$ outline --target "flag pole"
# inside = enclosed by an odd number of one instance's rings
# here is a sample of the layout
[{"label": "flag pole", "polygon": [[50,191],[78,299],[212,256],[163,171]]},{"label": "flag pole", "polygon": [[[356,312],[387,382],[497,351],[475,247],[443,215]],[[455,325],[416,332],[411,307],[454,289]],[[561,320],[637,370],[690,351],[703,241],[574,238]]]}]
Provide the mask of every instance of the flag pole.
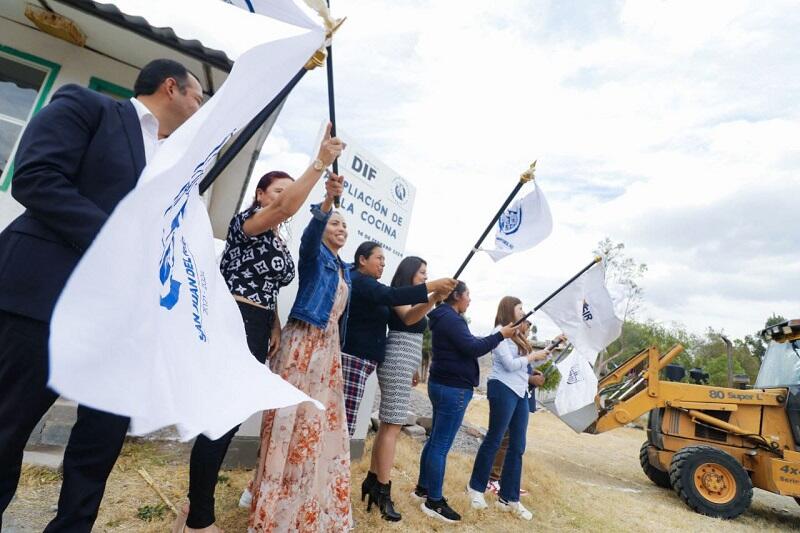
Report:
[{"label": "flag pole", "polygon": [[[329,110],[329,119],[331,123],[331,136],[336,137],[336,122],[335,111],[334,88],[333,66],[332,49],[332,39],[327,47],[327,59],[326,63],[327,79],[328,104]],[[338,158],[333,161],[332,166],[333,173],[338,175]],[[334,198],[334,206],[339,209],[341,200],[339,195]],[[330,9],[330,0],[326,0],[327,7]]]},{"label": "flag pole", "polygon": [[523,317],[512,325],[517,326],[527,319],[573,282],[596,264],[602,261],[602,257],[598,255],[587,265],[583,268],[537,305]]},{"label": "flag pole", "polygon": [[291,91],[310,68],[304,65],[289,82],[244,128],[217,160],[213,166],[199,184],[199,194],[205,193],[208,189],[251,139],[281,104]]},{"label": "flag pole", "polygon": [[533,180],[534,176],[536,161],[534,161],[526,171],[521,174],[519,181],[511,192],[495,215],[461,265],[456,272],[453,278],[458,279],[461,274],[493,227],[511,202],[525,183]]},{"label": "flag pole", "polygon": [[[200,183],[199,186],[200,194],[204,193],[220,175],[283,102],[288,95],[307,72],[323,65],[326,58],[326,48],[319,48],[280,92],[250,121],[231,144],[222,154]],[[332,65],[328,60],[329,78],[329,93],[332,124],[335,118],[332,103]],[[329,40],[344,20],[340,20],[329,32],[327,37]],[[327,50],[329,54],[332,46],[328,45]],[[334,160],[334,172],[338,167]]]},{"label": "flag pole", "polygon": [[549,359],[552,365],[542,372],[545,379],[548,379],[553,372],[557,370],[556,365],[565,359],[565,355],[573,345],[568,342],[558,355],[554,358]]}]

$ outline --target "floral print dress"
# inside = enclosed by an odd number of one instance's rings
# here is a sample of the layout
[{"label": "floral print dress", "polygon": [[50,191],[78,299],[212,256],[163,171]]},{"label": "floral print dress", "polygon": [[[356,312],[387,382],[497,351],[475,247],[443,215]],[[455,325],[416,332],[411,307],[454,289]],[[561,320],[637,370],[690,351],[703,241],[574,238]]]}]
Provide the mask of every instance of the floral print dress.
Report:
[{"label": "floral print dress", "polygon": [[346,306],[348,298],[348,288],[341,276],[330,317],[325,331],[301,321],[291,319],[282,332],[280,352],[270,364],[274,372],[324,405],[324,412],[307,402],[296,406],[264,412],[262,423],[260,457],[251,490],[253,494],[249,524],[250,533],[273,532],[337,532],[350,530],[352,522],[350,507],[350,451],[344,406],[338,321]]}]

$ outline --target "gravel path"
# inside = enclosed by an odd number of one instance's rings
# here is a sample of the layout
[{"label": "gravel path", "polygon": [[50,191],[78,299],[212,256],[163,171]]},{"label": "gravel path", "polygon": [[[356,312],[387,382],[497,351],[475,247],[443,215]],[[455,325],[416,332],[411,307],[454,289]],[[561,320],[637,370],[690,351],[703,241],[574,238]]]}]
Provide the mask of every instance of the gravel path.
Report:
[{"label": "gravel path", "polygon": [[[432,406],[425,390],[412,389],[411,394],[411,402],[410,410],[414,412],[418,417],[430,417],[432,414]],[[455,439],[452,449],[459,452],[475,455],[482,441],[483,440],[465,433],[463,425]],[[380,390],[378,390],[373,407],[373,413],[379,409],[380,401]],[[484,399],[476,394],[471,401],[481,401]]]}]

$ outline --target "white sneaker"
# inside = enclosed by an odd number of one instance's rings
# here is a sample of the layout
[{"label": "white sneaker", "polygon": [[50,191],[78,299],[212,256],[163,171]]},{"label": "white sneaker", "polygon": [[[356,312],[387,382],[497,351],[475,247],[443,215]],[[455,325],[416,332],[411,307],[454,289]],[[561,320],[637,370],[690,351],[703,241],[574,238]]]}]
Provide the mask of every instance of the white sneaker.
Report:
[{"label": "white sneaker", "polygon": [[471,507],[477,510],[486,509],[488,506],[484,498],[484,494],[473,489],[468,484],[466,492],[470,499]]},{"label": "white sneaker", "polygon": [[519,502],[506,502],[499,498],[495,505],[502,510],[506,512],[511,512],[521,519],[526,520],[531,520],[533,516],[532,512],[527,509]]},{"label": "white sneaker", "polygon": [[243,492],[240,498],[238,505],[241,508],[250,508],[252,501],[252,494],[248,488],[246,487]]}]

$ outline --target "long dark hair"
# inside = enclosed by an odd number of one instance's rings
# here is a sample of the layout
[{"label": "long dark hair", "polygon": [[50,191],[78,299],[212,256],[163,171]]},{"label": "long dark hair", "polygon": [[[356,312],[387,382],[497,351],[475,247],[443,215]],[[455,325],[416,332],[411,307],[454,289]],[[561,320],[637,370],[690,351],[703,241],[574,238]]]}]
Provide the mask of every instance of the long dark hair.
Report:
[{"label": "long dark hair", "polygon": [[277,180],[282,179],[288,179],[294,182],[294,179],[287,173],[283,171],[272,171],[263,175],[258,182],[254,194],[254,198],[250,208],[251,209],[258,207],[257,192],[260,190],[264,192]]},{"label": "long dark hair", "polygon": [[391,287],[401,287],[412,286],[414,277],[421,267],[423,265],[427,265],[427,262],[422,258],[415,256],[407,256],[399,264],[391,281]]},{"label": "long dark hair", "polygon": [[353,269],[358,269],[360,265],[359,259],[363,257],[363,258],[368,259],[376,248],[380,248],[382,246],[378,243],[373,241],[365,241],[360,244],[356,250],[354,257]]}]

